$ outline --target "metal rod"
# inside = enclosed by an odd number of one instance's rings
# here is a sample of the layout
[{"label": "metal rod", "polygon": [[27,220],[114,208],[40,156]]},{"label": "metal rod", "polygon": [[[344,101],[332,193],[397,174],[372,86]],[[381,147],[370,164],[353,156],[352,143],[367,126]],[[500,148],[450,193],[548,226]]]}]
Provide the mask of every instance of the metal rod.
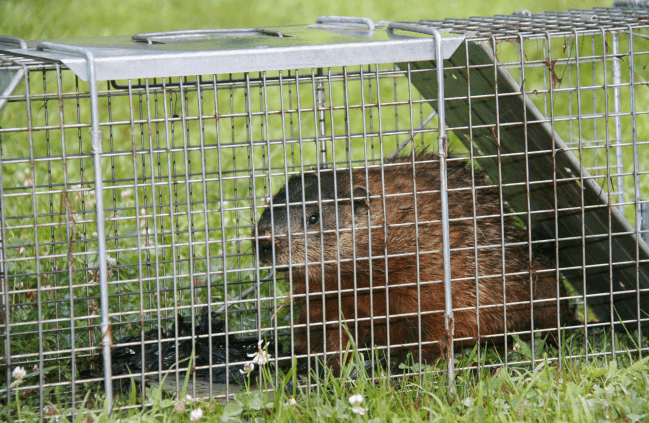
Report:
[{"label": "metal rod", "polygon": [[25,69],[19,69],[13,76],[11,80],[0,94],[0,112],[9,100],[9,96],[13,93],[18,86],[22,80],[25,74]]},{"label": "metal rod", "polygon": [[446,149],[448,140],[446,133],[444,86],[444,65],[442,55],[442,44],[441,35],[437,29],[431,27],[436,43],[436,61],[438,85],[438,118],[439,126],[438,145],[440,165],[440,188],[441,194],[443,246],[444,283],[445,293],[445,325],[448,347],[447,368],[449,385],[452,385],[454,378],[454,358],[453,349],[454,321],[452,299],[450,253],[450,235],[446,163]]},{"label": "metal rod", "polygon": [[52,50],[86,57],[91,106],[91,142],[95,173],[96,211],[99,275],[101,318],[101,336],[103,349],[104,371],[104,385],[106,399],[105,408],[108,412],[112,412],[113,395],[112,390],[112,363],[111,356],[112,334],[109,316],[109,298],[107,276],[107,257],[103,196],[103,182],[101,162],[102,156],[102,134],[99,124],[98,86],[96,78],[94,56],[92,52],[87,48],[64,45],[50,42],[42,42],[37,46],[37,50]]},{"label": "metal rod", "polygon": [[447,142],[445,113],[444,76],[444,67],[442,49],[442,38],[440,32],[434,27],[415,24],[407,24],[391,22],[388,26],[388,30],[396,29],[433,35],[435,43],[435,55],[438,89],[438,142],[438,156],[440,164],[440,187],[442,223],[443,257],[445,300],[445,311],[444,315],[447,347],[447,374],[449,387],[452,389],[454,378],[453,338],[454,334],[454,323],[451,282],[450,249],[450,235],[446,162],[446,152]]},{"label": "metal rod", "polygon": [[[317,82],[316,94],[317,98],[317,104],[316,106],[319,111],[318,114],[318,125],[321,137],[326,137],[325,109],[326,105],[324,84],[321,80]],[[321,162],[326,164],[327,160],[327,152],[326,141],[322,140],[319,144],[320,151],[321,157]],[[318,68],[317,72],[319,77],[323,75],[323,68]]]},{"label": "metal rod", "polygon": [[[614,107],[615,115],[614,119],[615,125],[615,136],[616,174],[621,175],[624,171],[622,140],[622,123],[620,114],[621,104],[621,94],[619,84],[621,84],[621,68],[619,54],[619,34],[615,31],[612,35],[613,43],[612,74],[614,89]],[[618,200],[619,204],[624,202],[624,177],[618,175],[617,180]],[[621,204],[617,207],[624,216],[624,205]]]},{"label": "metal rod", "polygon": [[7,36],[0,35],[0,43],[16,45],[19,46],[20,49],[25,50],[28,48],[26,41],[19,37]]},{"label": "metal rod", "polygon": [[375,27],[374,22],[369,18],[361,17],[339,16],[321,16],[317,18],[317,23],[344,24],[355,24],[364,25],[368,27],[368,31],[374,31]]}]

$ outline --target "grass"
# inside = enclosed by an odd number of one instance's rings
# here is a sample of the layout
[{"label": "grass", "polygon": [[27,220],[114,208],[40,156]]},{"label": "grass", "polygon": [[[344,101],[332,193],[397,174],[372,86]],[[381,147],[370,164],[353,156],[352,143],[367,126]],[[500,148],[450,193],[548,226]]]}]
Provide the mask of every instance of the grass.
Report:
[{"label": "grass", "polygon": [[[103,162],[106,185],[104,200],[115,219],[107,228],[113,264],[110,270],[111,310],[121,311],[114,323],[115,338],[131,335],[173,319],[177,306],[187,314],[196,304],[235,298],[241,291],[240,287],[222,288],[224,264],[232,271],[228,280],[254,280],[256,276],[249,254],[249,231],[257,213],[245,197],[253,190],[248,177],[248,151],[246,147],[222,153],[226,171],[239,171],[233,181],[219,183],[216,153],[206,153],[204,165],[200,154],[154,153],[135,157],[124,152],[149,149],[148,136],[165,129],[148,124],[115,124],[104,130],[104,149],[114,154]],[[359,420],[548,420],[593,421],[607,418],[630,421],[647,419],[647,362],[629,354],[566,360],[560,363],[551,359],[559,353],[550,349],[535,368],[522,364],[503,369],[459,372],[454,396],[445,387],[437,367],[419,377],[390,382],[386,380],[372,381],[366,373],[350,383],[346,378],[322,380],[317,394],[297,396],[293,406],[285,392],[271,400],[254,388],[226,407],[200,401],[185,405],[185,411],[177,414],[175,397],[155,389],[117,402],[126,405],[150,402],[152,407],[114,415],[112,419],[186,421],[191,408],[201,407],[207,418],[284,421]],[[70,159],[65,167],[61,162],[31,162],[30,157],[90,152],[87,134],[72,130],[35,131],[33,148],[22,131],[3,135],[3,186],[12,196],[3,213],[13,219],[5,239],[12,296],[11,322],[25,322],[11,329],[11,355],[23,355],[24,363],[45,365],[43,382],[70,381],[73,361],[77,369],[86,365],[98,342],[98,297],[92,164],[89,158]],[[475,1],[436,3],[412,1],[405,4],[392,1],[330,2],[283,1],[281,5],[263,1],[227,2],[141,0],[124,2],[61,1],[57,2],[0,1],[0,34],[32,39],[52,39],[127,34],[165,30],[236,27],[259,27],[311,23],[320,15],[358,15],[378,20],[411,20],[503,14],[526,8],[533,12],[609,6],[610,2],[551,1],[542,3],[524,0],[514,3]],[[3,410],[7,419],[12,420],[20,408],[23,418],[36,420],[42,400],[65,419],[68,391],[52,385],[40,392],[26,390]],[[102,83],[101,122],[129,120],[129,111],[146,120],[148,107],[161,113],[163,101],[142,102],[142,89],[130,97],[113,93]],[[231,143],[246,143],[246,119],[234,116],[219,128],[209,119],[203,131],[207,145],[215,145],[217,135]],[[89,122],[89,110],[82,108],[78,119],[74,93],[87,87],[66,73],[63,82],[63,122]],[[258,305],[251,294],[242,302],[231,306],[230,330],[256,332],[257,317],[245,308]],[[270,335],[274,327],[270,318],[289,289],[282,283],[263,292],[261,321]],[[231,98],[226,94],[206,105],[205,113],[244,111],[246,98],[240,89]],[[383,123],[388,127],[408,127],[430,113],[430,106],[423,103],[412,118],[407,104],[393,107],[399,116]],[[33,106],[34,126],[55,125],[60,121],[57,105],[42,101]],[[13,129],[27,126],[25,107],[9,105],[0,114],[0,126]],[[268,156],[281,167],[285,150],[279,147],[255,148],[255,167],[262,169]],[[254,195],[263,196],[276,191],[284,176],[258,179]],[[171,123],[176,139],[154,136],[154,145],[183,146],[181,121]],[[58,84],[45,76],[31,80],[31,93],[55,92]],[[396,89],[380,87],[382,98],[407,99],[408,87],[401,78]],[[85,405],[95,421],[109,421],[111,417],[90,410],[102,409],[100,397],[94,394]],[[73,344],[82,350],[76,359],[42,355]],[[39,188],[35,207],[39,229],[34,230],[32,186],[42,187],[54,183],[62,184],[54,194]],[[285,93],[288,102],[314,103],[308,82],[301,93]],[[352,413],[348,398],[357,392],[364,396],[365,417]],[[607,124],[603,119],[585,120],[582,137],[590,136]],[[601,72],[602,67],[582,65],[583,85],[602,83],[600,75],[594,81],[590,71]],[[302,162],[298,151],[290,164],[315,164],[316,151],[307,145]],[[197,147],[201,130],[195,120],[187,124],[188,144]],[[198,116],[196,92],[189,91],[185,99],[187,117]],[[579,137],[578,128],[568,121],[556,125],[563,138]],[[306,135],[315,131],[312,115],[291,116],[291,125],[300,119]],[[557,95],[555,116],[570,115],[567,95]],[[603,331],[592,351],[611,354],[610,341]],[[342,84],[334,85],[329,104],[344,105]],[[599,151],[584,157],[586,165],[606,163],[606,153]],[[604,110],[602,92],[588,98],[589,107],[600,113]],[[361,104],[359,81],[350,86],[350,104]],[[477,364],[470,352],[458,355],[458,368]],[[278,92],[268,92],[269,110],[288,107],[278,101]],[[282,124],[271,120],[269,138],[282,139]],[[264,120],[253,120],[253,139],[263,139]],[[354,111],[350,132],[361,133],[363,116]],[[586,340],[581,337],[581,348],[566,349],[561,356],[583,356]],[[168,179],[173,172],[175,186],[152,185],[146,178]],[[514,58],[510,45],[502,44],[501,62]],[[636,110],[649,110],[646,96],[636,96]],[[641,141],[649,139],[647,125],[640,123],[636,129]],[[542,74],[526,74],[529,86],[540,85]],[[485,364],[499,364],[503,357],[487,352]],[[178,91],[167,96],[180,113]],[[426,146],[436,142],[434,132],[421,137]],[[343,116],[334,115],[339,133],[344,133]],[[38,370],[29,375],[26,383],[37,386]],[[203,197],[202,171],[211,177]],[[287,325],[291,317],[286,307],[279,323]],[[367,155],[362,146],[351,153],[360,159]],[[636,210],[627,206],[626,215],[633,224]],[[649,185],[640,178],[642,194],[649,195]],[[647,70],[638,66],[636,75],[647,80]],[[384,140],[388,153],[399,139]],[[624,136],[628,140],[631,128],[625,116]],[[627,200],[634,199],[633,184],[628,184]],[[625,160],[625,172],[633,172],[632,160]],[[578,79],[574,69],[565,74],[560,77]],[[110,111],[106,105],[106,92],[113,97]],[[350,372],[363,360],[356,354]],[[509,361],[530,359],[513,353]],[[544,96],[534,99],[543,112]],[[86,393],[77,390],[77,407]],[[556,40],[555,52],[561,51],[563,40]],[[38,330],[46,331],[47,337],[32,336]],[[160,235],[154,242],[150,234],[155,228]],[[254,98],[253,111],[263,111]],[[53,142],[65,134],[66,144]],[[231,259],[225,262],[220,257],[223,250]],[[65,177],[68,197],[62,193]],[[599,43],[592,53],[602,54]],[[641,149],[641,167],[646,153]],[[628,339],[622,346],[634,347]]]},{"label": "grass", "polygon": [[437,4],[422,0],[409,1],[406,7],[401,3],[384,0],[348,2],[341,0],[314,2],[303,0],[290,0],[279,3],[259,0],[206,2],[195,0],[188,1],[174,0],[161,1],[149,0],[98,3],[87,0],[69,0],[54,3],[46,0],[27,2],[16,0],[7,0],[0,3],[0,33],[30,39],[46,39],[117,35],[128,35],[137,33],[186,29],[260,27],[314,23],[317,17],[323,15],[343,15],[368,17],[376,21],[385,20],[403,20],[436,19],[449,17],[464,18],[471,16],[491,16],[497,14],[509,14],[520,9],[527,9],[533,12],[611,6],[611,1],[564,1],[558,0],[539,2],[531,0],[523,0],[512,3],[493,1],[462,1]]},{"label": "grass", "polygon": [[[350,359],[338,378],[313,376],[315,386],[309,394],[303,385],[288,385],[294,374],[281,374],[274,396],[259,386],[273,386],[275,370],[270,363],[263,367],[261,380],[253,381],[227,405],[186,398],[186,381],[179,395],[170,395],[157,388],[146,388],[147,407],[142,410],[130,408],[138,403],[134,393],[116,399],[116,405],[124,407],[109,414],[97,411],[100,402],[89,409],[87,401],[77,409],[75,417],[65,415],[70,411],[49,405],[50,421],[56,421],[131,422],[148,421],[179,422],[190,421],[192,412],[200,408],[204,421],[274,421],[278,422],[313,421],[417,422],[423,421],[547,421],[587,422],[607,420],[633,422],[646,420],[649,416],[649,358],[640,359],[628,353],[618,353],[615,358],[593,355],[587,363],[583,358],[558,361],[551,358],[552,351],[538,351],[534,369],[529,365],[475,369],[476,364],[485,364],[485,359],[477,360],[476,348],[457,355],[456,364],[459,370],[452,390],[448,390],[442,362],[432,366],[402,365],[400,377],[371,379],[363,363],[367,358],[354,349],[347,349]],[[24,402],[18,394],[15,401],[7,405],[0,413],[8,421],[16,418],[18,409],[25,422],[38,421],[37,411],[32,406],[17,405]],[[582,352],[573,349],[572,345],[583,346],[578,333],[564,341],[563,357]],[[518,339],[518,352],[510,352],[510,360],[531,359],[529,345]],[[604,333],[593,337],[591,354],[608,344]],[[363,401],[351,404],[350,399],[359,394]],[[470,367],[474,370],[460,370]]]}]

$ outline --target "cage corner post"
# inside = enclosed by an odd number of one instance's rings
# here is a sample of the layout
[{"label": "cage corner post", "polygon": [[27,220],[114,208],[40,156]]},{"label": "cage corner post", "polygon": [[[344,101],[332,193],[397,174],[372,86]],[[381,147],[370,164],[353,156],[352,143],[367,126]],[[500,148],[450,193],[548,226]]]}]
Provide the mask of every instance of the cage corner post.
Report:
[{"label": "cage corner post", "polygon": [[94,55],[90,49],[49,42],[40,42],[36,50],[47,50],[71,54],[86,57],[86,80],[88,81],[91,106],[91,151],[93,159],[96,199],[96,215],[97,233],[100,294],[101,324],[101,337],[104,373],[105,412],[112,413],[113,403],[112,380],[112,362],[111,358],[112,340],[112,331],[110,326],[107,270],[107,255],[103,198],[103,180],[101,162],[103,150],[102,145],[102,135],[99,123],[99,113],[98,88]]},{"label": "cage corner post", "polygon": [[444,60],[442,52],[442,40],[440,32],[435,28],[431,28],[435,41],[435,55],[437,75],[438,91],[438,154],[440,165],[440,190],[442,214],[443,258],[444,275],[445,309],[444,316],[447,348],[447,374],[449,387],[452,391],[455,379],[453,339],[455,331],[452,298],[450,252],[450,232],[447,173],[446,162],[446,155],[448,147],[448,138],[446,134],[445,105],[444,80]]},{"label": "cage corner post", "polygon": [[409,23],[391,22],[388,26],[388,31],[400,30],[432,35],[435,43],[434,51],[436,67],[438,88],[437,92],[438,139],[438,154],[440,174],[440,186],[441,208],[443,263],[445,305],[444,314],[445,330],[444,349],[447,360],[447,380],[450,391],[454,393],[454,383],[455,379],[453,339],[455,330],[452,300],[450,251],[450,232],[446,161],[446,157],[448,138],[446,134],[445,100],[444,85],[444,54],[442,36],[437,28],[416,23]]}]

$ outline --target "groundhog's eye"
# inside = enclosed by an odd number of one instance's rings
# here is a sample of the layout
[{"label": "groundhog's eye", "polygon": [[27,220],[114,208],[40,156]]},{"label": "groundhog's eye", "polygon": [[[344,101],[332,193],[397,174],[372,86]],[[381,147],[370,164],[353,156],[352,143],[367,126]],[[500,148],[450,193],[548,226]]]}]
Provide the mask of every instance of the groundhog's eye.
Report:
[{"label": "groundhog's eye", "polygon": [[313,214],[315,215],[310,216],[308,220],[309,224],[311,225],[315,225],[318,221],[319,216],[317,214]]}]

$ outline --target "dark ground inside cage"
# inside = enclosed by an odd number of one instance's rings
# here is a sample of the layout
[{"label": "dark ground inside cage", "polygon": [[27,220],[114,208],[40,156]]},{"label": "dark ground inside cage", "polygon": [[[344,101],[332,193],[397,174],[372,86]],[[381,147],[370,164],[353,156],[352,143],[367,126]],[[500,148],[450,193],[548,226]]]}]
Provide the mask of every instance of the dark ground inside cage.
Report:
[{"label": "dark ground inside cage", "polygon": [[[225,323],[216,312],[210,312],[208,307],[204,307],[199,315],[195,326],[187,320],[187,316],[178,315],[178,325],[172,325],[170,329],[155,328],[143,333],[144,343],[142,343],[142,336],[128,336],[115,342],[111,356],[113,376],[136,374],[172,369],[177,365],[186,368],[193,353],[195,361],[191,367],[200,367],[231,363],[239,363],[227,366],[215,367],[211,372],[205,368],[196,370],[196,376],[215,383],[224,384],[228,382],[242,384],[244,364],[251,361],[250,356],[259,351],[258,337],[237,338],[233,335],[227,335],[226,343]],[[99,353],[92,369],[80,371],[80,377],[85,379],[103,376],[103,356]],[[114,389],[119,390],[130,386],[130,377],[113,381]],[[275,342],[270,342],[266,345],[269,351],[275,351]],[[257,365],[250,376],[258,375],[259,369]],[[283,348],[281,342],[277,347],[280,352]],[[211,346],[210,343],[210,321],[211,323]],[[166,341],[154,342],[165,338]]]},{"label": "dark ground inside cage", "polygon": [[[244,367],[259,350],[259,339],[255,337],[238,338],[232,335],[225,335],[225,321],[220,319],[217,312],[209,312],[209,307],[204,307],[199,315],[192,336],[192,325],[187,316],[178,315],[178,325],[172,324],[169,329],[155,328],[143,333],[144,343],[141,336],[127,336],[115,342],[111,357],[113,376],[135,375],[127,378],[122,377],[113,381],[113,391],[126,394],[132,389],[132,381],[141,382],[140,374],[162,370],[167,374],[176,367],[184,379],[188,367],[201,368],[195,371],[196,377],[214,384],[244,386],[248,376],[253,382],[259,378],[261,367],[256,365],[250,374],[244,373]],[[405,369],[417,367],[418,360],[411,354],[399,354],[396,350],[389,359],[385,349],[371,349],[363,353],[364,360],[359,364],[368,375],[377,372],[382,374],[387,370],[394,375],[402,374]],[[295,360],[295,373],[299,386],[304,384],[309,374],[322,378],[328,373],[321,357],[317,356],[310,360],[303,358]],[[516,351],[514,347],[521,338],[509,335],[506,342],[494,342],[480,343],[485,349],[482,355],[482,361],[488,357],[502,364],[502,357]],[[560,343],[554,334],[539,333],[534,342],[540,350],[560,348]],[[100,353],[91,363],[93,367],[80,372],[80,377],[84,379],[103,377],[103,357]],[[268,342],[265,349],[269,352],[278,351],[280,355],[290,354],[281,342]],[[468,356],[475,353],[465,349],[456,352],[456,356]],[[426,364],[440,367],[445,359],[442,354],[436,362]],[[285,373],[293,370],[291,363],[287,362],[281,368]],[[154,375],[147,377],[147,382],[164,382]],[[210,346],[208,324],[211,320],[212,341]],[[293,390],[292,380],[286,388]],[[572,329],[569,334],[574,334],[580,330]],[[529,342],[529,335],[521,340]],[[355,379],[357,371],[349,376]],[[351,356],[352,350],[343,354]],[[212,374],[207,367],[212,366]],[[191,363],[192,354],[195,361]]]}]

